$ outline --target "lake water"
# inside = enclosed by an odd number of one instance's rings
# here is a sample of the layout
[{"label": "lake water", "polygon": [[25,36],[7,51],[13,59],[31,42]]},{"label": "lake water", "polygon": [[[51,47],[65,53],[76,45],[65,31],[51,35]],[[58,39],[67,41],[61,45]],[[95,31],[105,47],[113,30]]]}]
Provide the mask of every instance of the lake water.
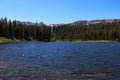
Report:
[{"label": "lake water", "polygon": [[82,42],[83,43],[77,42],[27,42],[23,43],[8,43],[0,44],[0,80],[120,80],[120,43],[108,43]]}]

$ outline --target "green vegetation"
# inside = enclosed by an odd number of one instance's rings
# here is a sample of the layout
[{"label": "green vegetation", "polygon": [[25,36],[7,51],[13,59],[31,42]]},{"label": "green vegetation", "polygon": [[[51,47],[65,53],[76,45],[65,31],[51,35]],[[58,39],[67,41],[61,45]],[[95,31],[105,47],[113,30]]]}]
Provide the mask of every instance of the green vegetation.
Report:
[{"label": "green vegetation", "polygon": [[15,40],[4,38],[6,37],[0,37],[0,43],[13,42],[22,42],[26,40],[14,39]]},{"label": "green vegetation", "polygon": [[37,22],[36,25],[28,25],[24,23],[19,22],[15,20],[14,21],[8,20],[6,19],[8,18],[3,18],[5,19],[0,19],[0,42],[13,42],[30,41],[69,41],[82,42],[86,41],[87,42],[92,42],[90,41],[97,42],[105,42],[116,41],[120,41],[120,21],[116,21],[111,23],[102,23],[87,25],[68,25],[70,24],[65,25],[61,25],[56,27],[42,26],[37,25]]},{"label": "green vegetation", "polygon": [[82,25],[65,25],[57,27],[54,27],[53,30],[54,39],[64,41],[120,41],[120,22],[115,22],[111,23],[101,23],[97,24],[85,25],[80,26]]},{"label": "green vegetation", "polygon": [[9,39],[14,41],[18,40],[22,41],[20,40],[33,41],[50,41],[50,37],[51,33],[50,32],[50,27],[46,26],[38,26],[36,22],[36,25],[27,25],[24,23],[19,22],[15,20],[16,21],[10,21],[12,20],[7,21],[7,18],[3,18],[5,19],[1,19],[0,22],[0,37],[4,37],[8,39],[9,41]]}]

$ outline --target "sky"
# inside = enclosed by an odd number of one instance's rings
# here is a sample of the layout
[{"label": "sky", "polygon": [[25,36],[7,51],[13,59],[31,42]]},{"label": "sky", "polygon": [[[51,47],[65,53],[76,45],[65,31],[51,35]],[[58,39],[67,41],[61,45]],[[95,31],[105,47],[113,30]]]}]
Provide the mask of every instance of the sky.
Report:
[{"label": "sky", "polygon": [[8,19],[15,20],[25,21],[38,22],[42,21],[47,24],[67,23],[76,22],[74,21],[83,20],[88,20],[105,19],[120,19],[120,0],[0,0],[0,18],[7,17]]}]

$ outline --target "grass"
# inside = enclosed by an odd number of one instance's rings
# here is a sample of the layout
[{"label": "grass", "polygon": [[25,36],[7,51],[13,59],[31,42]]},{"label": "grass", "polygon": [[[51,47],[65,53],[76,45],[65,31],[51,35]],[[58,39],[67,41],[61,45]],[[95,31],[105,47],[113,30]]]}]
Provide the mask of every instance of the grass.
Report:
[{"label": "grass", "polygon": [[0,43],[4,43],[15,42],[24,42],[26,40],[15,39],[11,40],[13,39],[8,39],[4,37],[0,37]]},{"label": "grass", "polygon": [[14,40],[10,39],[4,37],[0,37],[0,43],[6,43],[19,42],[41,42],[37,40],[31,40],[27,41],[29,40],[19,39],[14,39],[16,38],[12,39]]},{"label": "grass", "polygon": [[71,41],[67,40],[57,40],[54,42],[114,42],[111,40],[75,40]]},{"label": "grass", "polygon": [[[87,41],[80,41],[80,40],[76,40],[75,42],[114,42],[112,40],[87,40]],[[74,41],[73,41],[74,42]]]},{"label": "grass", "polygon": [[[79,40],[75,40],[71,41],[67,40],[57,40],[52,42],[114,42],[111,40],[85,40],[87,41]],[[0,37],[0,43],[5,43],[18,42],[29,42],[25,40],[15,39],[11,40],[13,39],[9,39],[4,37]],[[30,42],[38,42],[37,40],[31,40]]]}]

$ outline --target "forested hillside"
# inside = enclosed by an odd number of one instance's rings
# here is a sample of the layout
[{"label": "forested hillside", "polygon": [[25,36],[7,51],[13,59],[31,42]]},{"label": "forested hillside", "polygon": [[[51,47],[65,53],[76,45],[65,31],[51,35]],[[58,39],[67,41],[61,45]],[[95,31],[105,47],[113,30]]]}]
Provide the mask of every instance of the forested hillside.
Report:
[{"label": "forested hillside", "polygon": [[44,25],[44,26],[37,25],[37,22],[36,25],[28,25],[24,23],[19,22],[15,20],[14,21],[8,20],[6,19],[8,18],[3,18],[5,19],[0,19],[0,37],[5,37],[9,39],[16,39],[32,41],[32,40],[41,41],[55,41],[59,40],[64,41],[75,41],[80,40],[80,41],[97,40],[107,40],[116,41],[120,41],[120,21],[116,21],[107,23],[101,23],[85,25],[78,25],[80,24],[72,25],[68,24],[56,26],[54,28],[54,26],[52,27]]},{"label": "forested hillside", "polygon": [[114,22],[110,23],[102,23],[87,25],[81,25],[83,26],[79,25],[67,25],[56,27],[53,28],[53,35],[56,40],[67,40],[71,41],[80,40],[86,41],[87,40],[109,40],[116,41],[120,41],[120,22]]},{"label": "forested hillside", "polygon": [[14,38],[24,40],[29,40],[30,42],[30,40],[45,41],[50,41],[50,35],[51,35],[50,31],[50,27],[44,26],[38,26],[36,22],[36,25],[28,25],[24,23],[24,24],[15,20],[16,21],[10,21],[12,20],[7,21],[7,18],[3,18],[5,19],[1,19],[0,22],[0,37],[4,37],[12,39],[16,39]]}]

